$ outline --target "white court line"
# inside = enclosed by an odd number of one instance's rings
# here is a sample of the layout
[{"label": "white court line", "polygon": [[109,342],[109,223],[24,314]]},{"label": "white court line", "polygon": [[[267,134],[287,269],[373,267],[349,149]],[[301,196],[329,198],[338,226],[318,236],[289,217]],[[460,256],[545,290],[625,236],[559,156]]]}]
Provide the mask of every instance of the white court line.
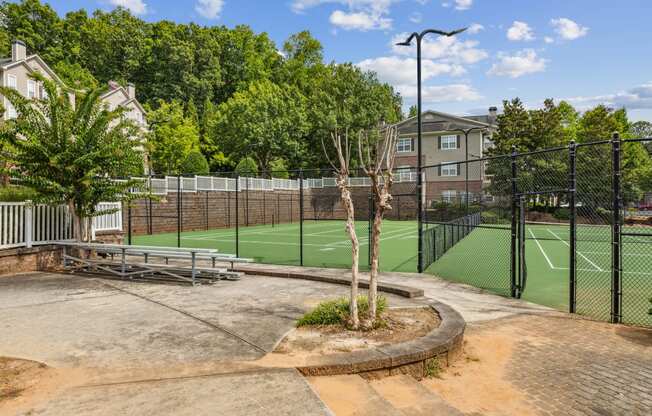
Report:
[{"label": "white court line", "polygon": [[528,229],[528,230],[534,239],[541,252],[545,258],[549,265],[551,269],[555,269],[555,267],[552,263],[550,259],[546,253],[543,249],[540,243],[536,238],[534,234],[531,229]]},{"label": "white court line", "polygon": [[[578,268],[575,270],[583,272],[600,273],[611,273],[611,270],[600,270],[590,269]],[[637,275],[648,276],[652,276],[652,273],[637,272],[629,271],[622,271],[622,273],[626,274]],[[565,267],[554,267],[555,270],[570,270],[569,268]]]},{"label": "white court line", "polygon": [[[578,254],[588,262],[599,271],[605,271],[597,265],[587,257],[583,254],[581,252],[577,251],[577,255]],[[559,237],[559,236],[549,229],[546,230],[550,233],[560,241],[566,245],[566,246],[570,247],[570,244],[564,240]]]},{"label": "white court line", "polygon": [[[623,256],[627,256],[646,257],[652,257],[652,253],[622,253]],[[587,254],[603,255],[607,255],[611,256],[612,253],[608,252],[598,252],[586,251],[582,251],[582,253]]]}]

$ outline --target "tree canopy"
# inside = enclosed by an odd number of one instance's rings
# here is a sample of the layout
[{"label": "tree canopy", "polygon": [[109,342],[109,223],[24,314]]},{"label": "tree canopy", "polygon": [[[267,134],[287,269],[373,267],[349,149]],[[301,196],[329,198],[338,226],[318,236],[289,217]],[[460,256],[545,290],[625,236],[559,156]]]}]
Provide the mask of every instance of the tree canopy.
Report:
[{"label": "tree canopy", "polygon": [[[177,101],[186,112],[192,101],[196,111],[195,126],[199,135],[199,149],[206,157],[212,169],[233,169],[244,153],[229,154],[230,149],[242,149],[233,132],[236,127],[223,124],[225,111],[237,105],[253,110],[265,107],[254,102],[251,92],[258,89],[266,93],[266,105],[271,105],[270,98],[280,90],[282,98],[291,96],[293,109],[282,109],[287,117],[291,113],[299,114],[301,121],[274,150],[267,149],[262,156],[255,156],[264,169],[276,157],[281,157],[292,170],[301,167],[322,167],[324,163],[319,142],[325,133],[324,128],[332,125],[334,110],[331,100],[324,100],[326,91],[346,100],[352,111],[346,118],[340,111],[339,127],[369,128],[381,121],[397,120],[400,116],[400,98],[389,85],[381,83],[373,74],[364,72],[349,64],[325,64],[321,43],[307,31],[292,34],[279,48],[266,33],[257,33],[243,24],[230,29],[224,26],[201,26],[193,23],[181,24],[169,21],[146,22],[120,7],[108,12],[76,10],[59,17],[51,6],[38,0],[21,0],[17,2],[4,1],[0,5],[0,51],[6,57],[10,51],[10,39],[24,40],[30,53],[39,53],[70,87],[90,89],[113,80],[125,85],[128,81],[137,85],[137,99],[153,111]],[[280,125],[258,124],[259,131],[264,126],[273,128],[276,132],[264,133],[268,138],[277,137]],[[167,123],[154,112],[147,119],[155,119],[160,127]],[[159,172],[167,172],[169,168],[159,165]],[[235,123],[243,120],[231,116]],[[216,129],[219,124],[225,131]]]}]

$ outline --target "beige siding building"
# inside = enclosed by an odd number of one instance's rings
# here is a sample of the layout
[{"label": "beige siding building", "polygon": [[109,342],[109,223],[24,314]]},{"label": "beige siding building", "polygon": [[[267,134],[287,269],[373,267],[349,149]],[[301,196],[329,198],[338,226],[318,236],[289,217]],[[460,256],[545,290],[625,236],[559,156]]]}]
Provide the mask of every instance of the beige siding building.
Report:
[{"label": "beige siding building", "polygon": [[[470,195],[480,192],[486,180],[483,163],[459,163],[466,160],[484,158],[487,149],[491,144],[491,137],[496,128],[496,108],[492,107],[487,116],[476,116],[462,117],[434,111],[424,112],[422,116],[422,166],[428,168],[424,169],[425,181],[425,190],[428,200],[451,200],[464,198],[467,187],[466,182],[468,167],[468,188]],[[398,124],[398,137],[395,168],[413,168],[417,166],[417,117],[412,117]]]},{"label": "beige siding building", "polygon": [[[30,75],[37,73],[47,79],[52,80],[61,86],[66,86],[63,82],[49,66],[36,54],[28,56],[25,43],[19,40],[13,40],[10,57],[0,59],[1,82],[3,86],[14,88],[25,97],[36,99],[41,99],[46,96],[46,92],[41,82],[31,79]],[[145,131],[147,131],[146,112],[136,98],[135,94],[136,90],[134,84],[128,84],[126,88],[114,82],[109,82],[109,90],[101,96],[102,101],[112,110],[121,106],[127,109],[125,117],[131,119]],[[16,110],[6,98],[2,96],[2,103],[5,109],[3,116],[5,120],[17,117]],[[71,103],[75,105],[75,94],[70,94]]]}]

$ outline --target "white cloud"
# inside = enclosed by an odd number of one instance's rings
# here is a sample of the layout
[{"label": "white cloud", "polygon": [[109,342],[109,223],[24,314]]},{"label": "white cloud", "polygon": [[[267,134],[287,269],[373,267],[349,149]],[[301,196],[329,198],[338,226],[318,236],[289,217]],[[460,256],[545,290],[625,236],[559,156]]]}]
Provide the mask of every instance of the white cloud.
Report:
[{"label": "white cloud", "polygon": [[551,37],[548,36],[544,37],[544,42],[548,44],[550,44],[554,43],[554,39]]},{"label": "white cloud", "polygon": [[[482,99],[482,95],[470,85],[466,84],[450,84],[448,85],[442,85],[424,86],[422,89],[422,98],[425,105],[446,102],[457,102],[474,101]],[[410,100],[415,99],[417,94],[415,85],[400,85],[395,87],[404,99]]]},{"label": "white cloud", "polygon": [[[488,52],[478,48],[479,42],[472,40],[461,41],[456,37],[440,37],[424,38],[422,42],[422,54],[423,58],[441,60],[445,62],[451,62],[465,64],[472,64],[480,61],[488,57]],[[416,46],[409,47],[396,45],[396,43],[404,41],[410,35],[406,33],[402,33],[394,36],[391,41],[393,52],[400,55],[405,55],[416,56]]]},{"label": "white cloud", "polygon": [[327,3],[345,5],[347,10],[335,10],[330,16],[330,22],[334,25],[342,28],[346,30],[374,30],[378,29],[383,30],[391,28],[392,20],[389,16],[390,8],[392,4],[401,0],[294,0],[291,4],[291,9],[296,13],[301,13],[310,8],[319,6]]},{"label": "white cloud", "polygon": [[[376,72],[380,80],[395,85],[416,85],[416,60],[412,58],[388,57],[381,57],[377,58],[363,60],[356,65],[364,70],[368,70]],[[461,76],[467,72],[461,65],[436,62],[427,59],[422,61],[422,77],[423,81],[440,75]]]},{"label": "white cloud", "polygon": [[470,9],[473,3],[473,0],[455,0],[455,9],[460,10],[465,10]]},{"label": "white cloud", "polygon": [[485,29],[486,28],[482,25],[477,23],[474,23],[470,25],[467,31],[470,34],[476,34]]},{"label": "white cloud", "polygon": [[123,7],[130,10],[133,14],[137,15],[141,15],[147,13],[147,4],[140,0],[109,0],[109,4],[118,7]]},{"label": "white cloud", "polygon": [[198,0],[195,6],[195,11],[204,17],[210,19],[218,19],[224,5],[224,0]]},{"label": "white cloud", "polygon": [[331,15],[329,20],[332,24],[345,30],[358,30],[365,31],[377,29],[387,29],[391,28],[392,20],[381,15],[371,14],[363,12],[352,12],[348,13],[340,10],[336,10]]},{"label": "white cloud", "polygon": [[550,23],[554,28],[555,32],[562,38],[566,40],[574,40],[584,36],[588,33],[589,29],[588,27],[582,26],[572,20],[565,18],[559,18],[557,19],[551,19]]},{"label": "white cloud", "polygon": [[410,15],[409,20],[414,23],[420,23],[422,20],[422,14],[418,12],[415,12]]},{"label": "white cloud", "polygon": [[519,21],[514,21],[511,27],[507,31],[507,38],[512,41],[529,41],[534,39],[534,34],[532,29],[527,23]]},{"label": "white cloud", "polygon": [[508,55],[502,53],[498,55],[499,61],[493,64],[491,68],[488,72],[489,75],[503,76],[507,76],[511,78],[517,78],[527,74],[530,74],[545,71],[546,64],[546,60],[537,56],[536,52],[531,49],[526,49],[512,55]]},{"label": "white cloud", "polygon": [[625,91],[618,92],[613,94],[567,98],[566,100],[577,106],[581,110],[585,110],[599,104],[604,104],[613,108],[626,108],[631,110],[644,109],[652,109],[652,82],[648,82]]}]

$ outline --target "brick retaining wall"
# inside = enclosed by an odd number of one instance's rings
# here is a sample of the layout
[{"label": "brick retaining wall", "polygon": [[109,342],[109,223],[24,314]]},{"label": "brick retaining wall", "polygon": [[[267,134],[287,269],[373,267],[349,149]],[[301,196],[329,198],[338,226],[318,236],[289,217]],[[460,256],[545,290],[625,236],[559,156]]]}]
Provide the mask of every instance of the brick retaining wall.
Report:
[{"label": "brick retaining wall", "polygon": [[[300,218],[300,191],[274,190],[276,191],[251,191],[238,193],[238,207],[236,211],[236,193],[219,191],[183,193],[181,197],[182,231],[193,231],[235,227],[237,214],[237,221],[241,226],[298,222]],[[304,220],[321,219],[345,219],[345,212],[341,204],[339,188],[333,187],[307,189],[303,191]],[[151,233],[172,233],[177,231],[177,193],[170,193],[158,200],[151,201]],[[395,209],[386,216],[391,219],[416,219],[416,202],[413,183],[400,183],[394,185],[393,192],[396,196],[393,205]],[[148,214],[150,210],[150,200],[133,201],[131,211],[131,226],[133,235],[148,234],[150,229]],[[362,221],[367,220],[369,215],[369,188],[352,186],[351,191],[356,213],[356,219]],[[123,225],[127,233],[129,221],[129,210],[124,207],[123,212]]]}]

